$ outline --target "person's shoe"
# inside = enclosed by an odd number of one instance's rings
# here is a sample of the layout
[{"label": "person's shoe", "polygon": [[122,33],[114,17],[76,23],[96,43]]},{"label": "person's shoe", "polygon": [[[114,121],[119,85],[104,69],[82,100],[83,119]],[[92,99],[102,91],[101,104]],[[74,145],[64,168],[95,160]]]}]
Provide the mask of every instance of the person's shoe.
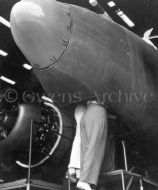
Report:
[{"label": "person's shoe", "polygon": [[71,183],[77,183],[78,179],[76,178],[76,174],[70,174],[68,170],[66,174],[66,175],[68,179]]},{"label": "person's shoe", "polygon": [[91,190],[96,190],[97,188],[97,186],[93,184],[90,184]]},{"label": "person's shoe", "polygon": [[91,188],[89,184],[84,182],[78,181],[80,182],[78,182],[76,187],[81,190],[91,190]]}]

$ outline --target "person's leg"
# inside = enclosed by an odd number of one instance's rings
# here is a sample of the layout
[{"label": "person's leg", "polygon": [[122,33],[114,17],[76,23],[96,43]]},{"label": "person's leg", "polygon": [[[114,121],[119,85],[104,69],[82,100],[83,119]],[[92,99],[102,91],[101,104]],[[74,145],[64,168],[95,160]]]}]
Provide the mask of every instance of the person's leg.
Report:
[{"label": "person's leg", "polygon": [[80,171],[79,173],[80,167],[80,122],[83,115],[85,111],[85,107],[81,105],[78,105],[75,110],[74,114],[76,122],[76,132],[72,147],[70,158],[70,161],[68,167],[68,174],[67,172],[68,178],[69,178],[71,182],[77,182],[76,176],[77,178],[81,177],[79,175]]},{"label": "person's leg", "polygon": [[91,184],[97,185],[98,179],[100,172],[101,167],[104,156],[105,146],[106,145],[107,133],[108,126],[107,121],[107,115],[106,111],[102,106],[93,104],[89,106],[81,122],[81,172],[81,176],[79,182],[83,182]]}]

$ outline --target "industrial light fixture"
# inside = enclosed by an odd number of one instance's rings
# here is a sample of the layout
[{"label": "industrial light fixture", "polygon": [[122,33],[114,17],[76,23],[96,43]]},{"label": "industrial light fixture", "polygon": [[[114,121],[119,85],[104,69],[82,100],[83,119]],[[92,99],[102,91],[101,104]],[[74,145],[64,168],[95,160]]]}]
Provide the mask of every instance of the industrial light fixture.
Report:
[{"label": "industrial light fixture", "polygon": [[117,15],[130,27],[134,27],[135,25],[128,16],[123,13],[124,12],[119,9],[117,12]]},{"label": "industrial light fixture", "polygon": [[124,14],[122,10],[121,12],[120,8],[119,11],[117,13],[120,17]]},{"label": "industrial light fixture", "polygon": [[31,70],[32,68],[32,66],[26,63],[22,65],[24,66],[23,67],[28,70]]},{"label": "industrial light fixture", "polygon": [[16,82],[6,77],[2,76],[1,75],[0,79],[12,85],[15,85]]},{"label": "industrial light fixture", "polygon": [[121,17],[124,21],[129,27],[134,27],[136,25],[126,16],[128,15],[123,14]]},{"label": "industrial light fixture", "polygon": [[96,7],[94,6],[97,6],[98,3],[97,0],[89,0],[89,2],[92,6]]},{"label": "industrial light fixture", "polygon": [[2,50],[0,50],[0,55],[5,57],[9,54],[8,53]]},{"label": "industrial light fixture", "polygon": [[116,6],[115,2],[113,1],[111,1],[107,3],[109,7],[113,7]]},{"label": "industrial light fixture", "polygon": [[10,22],[5,19],[4,18],[0,16],[0,23],[1,23],[7,27],[10,28],[11,26],[10,27]]}]

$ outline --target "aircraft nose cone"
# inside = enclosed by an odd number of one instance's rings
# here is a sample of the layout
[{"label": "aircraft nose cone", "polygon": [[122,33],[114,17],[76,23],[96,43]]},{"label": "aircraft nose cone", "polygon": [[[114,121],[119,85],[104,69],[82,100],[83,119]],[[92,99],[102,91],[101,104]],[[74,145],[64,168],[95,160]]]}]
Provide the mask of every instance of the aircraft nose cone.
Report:
[{"label": "aircraft nose cone", "polygon": [[12,35],[17,45],[21,50],[26,57],[30,62],[36,69],[45,69],[55,64],[63,55],[68,45],[70,36],[71,24],[71,16],[69,6],[65,4],[58,2],[54,0],[22,0],[14,5],[12,9],[10,18]]}]

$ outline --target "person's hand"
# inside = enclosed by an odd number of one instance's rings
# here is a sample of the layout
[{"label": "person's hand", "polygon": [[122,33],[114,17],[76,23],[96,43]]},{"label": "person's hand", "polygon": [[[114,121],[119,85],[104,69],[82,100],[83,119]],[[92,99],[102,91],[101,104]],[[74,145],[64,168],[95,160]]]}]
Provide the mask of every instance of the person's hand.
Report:
[{"label": "person's hand", "polygon": [[67,178],[69,179],[71,183],[77,183],[78,180],[76,176],[76,172],[75,168],[69,168],[66,174]]}]

